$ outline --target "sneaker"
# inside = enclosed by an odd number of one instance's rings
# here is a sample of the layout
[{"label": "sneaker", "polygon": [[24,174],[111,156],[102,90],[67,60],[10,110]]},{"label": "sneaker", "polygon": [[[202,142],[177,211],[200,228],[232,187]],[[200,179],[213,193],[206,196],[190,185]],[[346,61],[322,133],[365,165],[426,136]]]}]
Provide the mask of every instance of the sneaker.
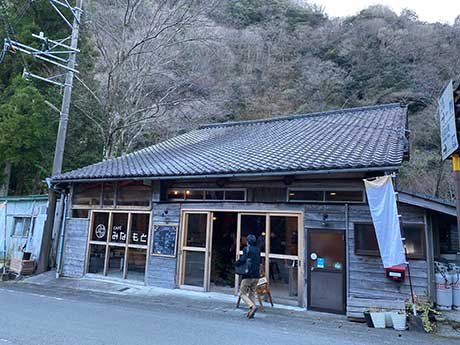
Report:
[{"label": "sneaker", "polygon": [[254,306],[250,308],[247,315],[248,319],[250,319],[254,318],[254,316],[258,309],[256,306]]}]

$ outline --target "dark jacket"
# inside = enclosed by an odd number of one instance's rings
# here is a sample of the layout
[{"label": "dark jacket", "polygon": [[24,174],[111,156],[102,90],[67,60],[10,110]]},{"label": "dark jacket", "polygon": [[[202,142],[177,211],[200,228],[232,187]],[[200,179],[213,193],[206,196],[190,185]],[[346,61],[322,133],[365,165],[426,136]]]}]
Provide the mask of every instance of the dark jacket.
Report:
[{"label": "dark jacket", "polygon": [[242,279],[255,278],[259,279],[260,275],[259,271],[260,261],[260,251],[257,246],[255,246],[249,245],[243,249],[243,254],[236,263],[237,266],[240,265],[244,264],[247,260],[248,258],[251,259],[251,265],[250,265],[248,274],[244,275],[242,275]]}]

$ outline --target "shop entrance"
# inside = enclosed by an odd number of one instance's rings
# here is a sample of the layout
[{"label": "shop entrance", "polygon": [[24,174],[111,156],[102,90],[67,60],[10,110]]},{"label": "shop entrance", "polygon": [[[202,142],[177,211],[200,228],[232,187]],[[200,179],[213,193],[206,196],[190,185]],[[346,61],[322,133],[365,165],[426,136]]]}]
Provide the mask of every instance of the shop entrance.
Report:
[{"label": "shop entrance", "polygon": [[346,302],[345,297],[345,238],[344,231],[340,230],[310,229],[308,232],[308,263],[308,280],[309,284],[308,293],[308,308],[316,310],[337,313],[345,313],[345,306]]},{"label": "shop entrance", "polygon": [[242,253],[248,234],[254,234],[257,238],[257,244],[261,252],[261,268],[268,280],[275,303],[302,305],[302,290],[303,272],[297,268],[302,267],[300,254],[303,247],[302,236],[303,232],[301,213],[273,213],[263,212],[251,213],[231,211],[227,212],[219,211],[184,211],[182,215],[182,224],[181,257],[179,270],[179,286],[204,291],[215,291],[233,293],[237,291],[239,283],[238,278],[234,273],[233,263]]},{"label": "shop entrance", "polygon": [[213,212],[212,223],[212,242],[210,278],[210,290],[227,293],[234,293],[235,289],[235,283],[234,264],[236,256],[237,228],[237,213],[233,212]]}]

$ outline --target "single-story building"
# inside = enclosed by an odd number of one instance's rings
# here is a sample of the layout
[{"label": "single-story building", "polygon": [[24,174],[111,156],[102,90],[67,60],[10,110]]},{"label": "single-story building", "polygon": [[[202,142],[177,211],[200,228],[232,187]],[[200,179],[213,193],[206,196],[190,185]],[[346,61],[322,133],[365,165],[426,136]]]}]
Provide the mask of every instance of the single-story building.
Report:
[{"label": "single-story building", "polygon": [[0,197],[0,262],[8,264],[12,257],[22,260],[23,256],[23,252],[31,253],[31,259],[35,261],[39,257],[48,201],[48,195],[30,195],[26,196],[10,196]]},{"label": "single-story building", "polygon": [[[397,172],[409,153],[406,107],[399,104],[381,105],[267,119],[207,125],[139,151],[52,177],[53,187],[68,194],[68,206],[63,248],[62,275],[76,277],[95,274],[117,279],[137,280],[149,286],[235,293],[238,283],[233,271],[233,263],[239,256],[249,233],[257,236],[265,271],[275,303],[296,304],[311,309],[360,316],[365,308],[376,306],[394,308],[397,300],[400,306],[410,297],[408,281],[400,283],[386,279],[380,259],[362,179]],[[408,252],[414,290],[419,298],[433,297],[433,259],[439,249],[433,246],[434,230],[445,224],[438,221],[438,215],[455,222],[453,206],[408,193],[400,193],[399,211],[402,216],[402,230]]]}]

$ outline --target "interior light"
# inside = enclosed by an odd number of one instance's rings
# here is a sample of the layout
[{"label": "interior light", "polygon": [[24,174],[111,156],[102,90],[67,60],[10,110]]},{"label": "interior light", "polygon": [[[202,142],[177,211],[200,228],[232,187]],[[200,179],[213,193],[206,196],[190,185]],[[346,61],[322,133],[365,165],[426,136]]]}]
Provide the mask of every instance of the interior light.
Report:
[{"label": "interior light", "polygon": [[188,189],[186,192],[187,196],[188,195],[191,193]]},{"label": "interior light", "polygon": [[332,192],[328,193],[332,196],[334,196],[338,194],[335,192]]},{"label": "interior light", "polygon": [[217,217],[213,217],[213,221],[216,221],[217,219]]},{"label": "interior light", "polygon": [[178,195],[178,191],[174,191],[174,195]]},{"label": "interior light", "polygon": [[288,194],[291,196],[295,196],[295,193],[292,192]]}]

